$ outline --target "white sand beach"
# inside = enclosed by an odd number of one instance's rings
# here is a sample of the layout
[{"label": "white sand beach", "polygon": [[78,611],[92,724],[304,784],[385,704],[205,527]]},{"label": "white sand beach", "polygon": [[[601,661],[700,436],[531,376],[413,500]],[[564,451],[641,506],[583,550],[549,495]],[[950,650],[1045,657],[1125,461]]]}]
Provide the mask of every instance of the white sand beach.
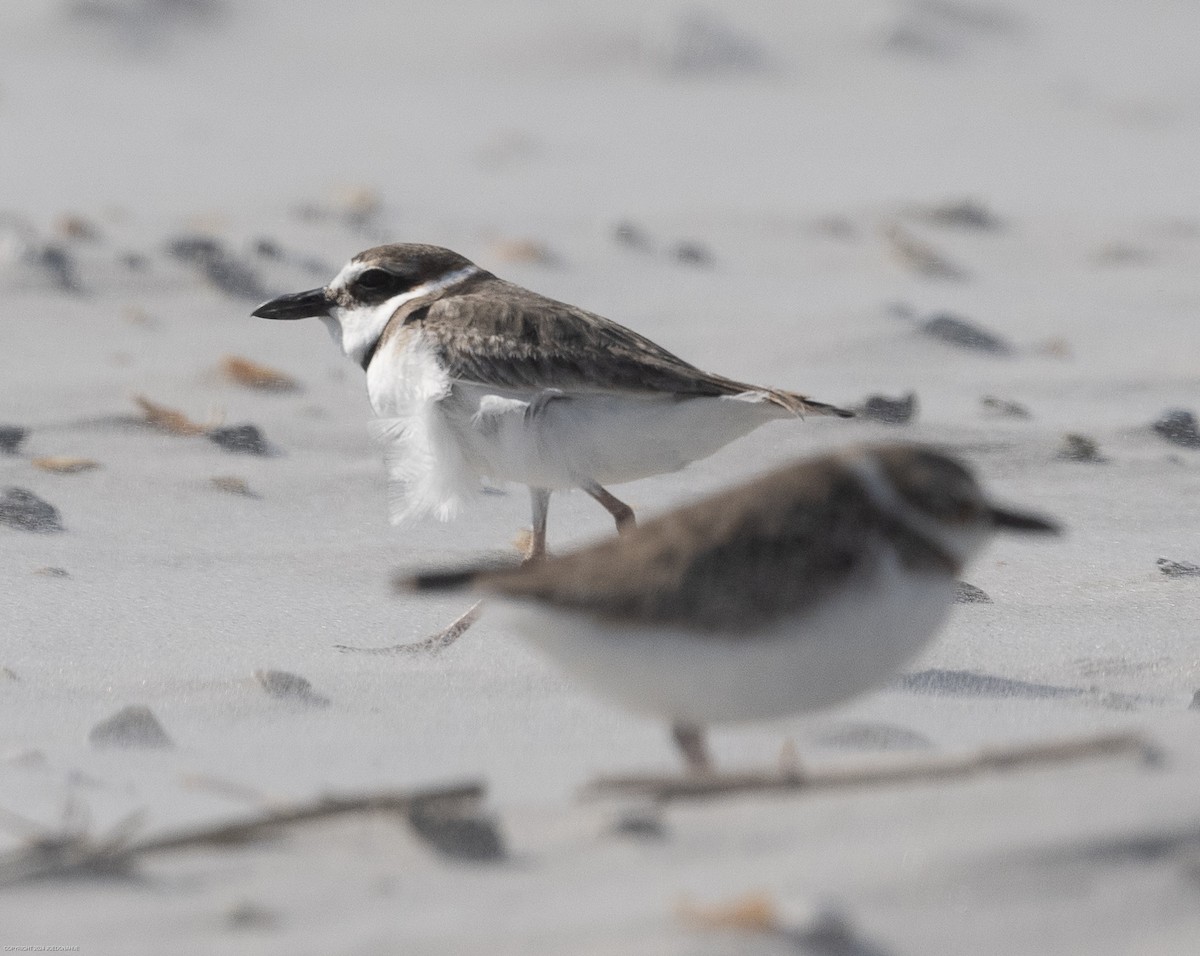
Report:
[{"label": "white sand beach", "polygon": [[[1200,564],[1200,448],[1151,428],[1170,409],[1200,413],[1200,62],[1200,10],[1174,3],[915,0],[571,5],[199,0],[8,0],[0,14],[0,426],[26,430],[0,457],[0,489],[22,488],[57,508],[63,531],[37,533],[0,521],[0,854],[74,825],[100,837],[137,812],[136,840],[318,799],[478,781],[505,854],[487,862],[448,858],[395,815],[357,815],[283,830],[273,839],[148,854],[125,873],[4,882],[11,855],[0,860],[0,946],[77,948],[79,953],[450,954],[1195,954],[1200,935],[1200,638],[1200,575],[1166,572]],[[962,604],[908,678],[828,715],[714,732],[716,759],[731,770],[773,766],[786,740],[812,770],[935,757],[1115,730],[1143,733],[1156,756],[1115,755],[939,780],[670,802],[582,797],[597,775],[679,769],[665,728],[594,699],[486,619],[441,655],[373,657],[338,654],[334,644],[385,645],[427,637],[466,605],[391,594],[393,571],[505,554],[530,515],[524,488],[483,495],[456,522],[390,525],[382,451],[371,440],[364,379],[316,323],[251,319],[263,298],[324,284],[353,253],[385,240],[446,244],[507,279],[614,318],[705,369],[847,405],[916,393],[914,420],[775,422],[687,469],[615,489],[646,516],[786,461],[851,442],[912,439],[956,448],[998,500],[1055,516],[1068,532],[1056,540],[999,540],[965,576],[991,603]],[[270,446],[263,456],[147,426],[137,396],[208,426],[255,425]],[[584,495],[555,495],[549,519],[552,551],[611,532],[610,517]],[[89,733],[129,705],[148,706],[171,741],[165,748],[98,746]],[[295,380],[292,390],[250,389],[222,372],[229,355],[274,368]],[[1008,346],[1002,353],[945,341],[926,327],[941,315],[989,332]],[[298,674],[326,701],[269,696],[255,671]]]}]

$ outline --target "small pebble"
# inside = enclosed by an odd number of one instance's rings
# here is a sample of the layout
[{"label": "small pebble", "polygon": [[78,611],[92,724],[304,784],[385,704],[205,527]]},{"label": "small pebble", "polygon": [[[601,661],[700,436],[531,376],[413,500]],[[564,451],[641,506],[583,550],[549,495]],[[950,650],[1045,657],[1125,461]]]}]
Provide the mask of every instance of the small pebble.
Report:
[{"label": "small pebble", "polygon": [[283,259],[284,255],[281,247],[275,240],[267,238],[259,238],[254,245],[254,253],[261,258],[276,261]]},{"label": "small pebble", "polygon": [[256,670],[253,675],[267,694],[273,698],[290,700],[314,707],[328,707],[331,702],[328,698],[316,692],[308,680],[296,674],[278,670]]},{"label": "small pebble", "polygon": [[62,474],[72,474],[96,469],[100,467],[99,463],[91,459],[60,456],[48,456],[31,459],[30,465],[47,472]]},{"label": "small pebble", "polygon": [[613,237],[617,243],[640,251],[649,251],[652,245],[648,235],[636,224],[626,220],[618,223],[614,228]]},{"label": "small pebble", "polygon": [[1200,431],[1197,427],[1197,422],[1193,413],[1184,409],[1169,409],[1152,425],[1155,432],[1174,444],[1190,448],[1200,448]]},{"label": "small pebble", "polygon": [[95,747],[115,747],[158,749],[171,748],[174,744],[150,709],[143,705],[130,705],[94,726],[88,736],[89,742]]},{"label": "small pebble", "polygon": [[913,420],[917,411],[917,400],[915,392],[910,392],[899,398],[891,398],[881,395],[870,395],[857,410],[860,415],[871,420],[889,424],[904,424]]},{"label": "small pebble", "polygon": [[0,425],[0,453],[15,454],[28,434],[28,430],[19,426]]},{"label": "small pebble", "polygon": [[0,683],[11,682],[19,683],[22,681],[17,674],[10,668],[6,666],[0,666]]},{"label": "small pebble", "polygon": [[64,238],[84,242],[98,242],[101,238],[101,232],[93,223],[81,216],[73,214],[68,214],[59,218],[55,224],[55,231]]},{"label": "small pebble", "polygon": [[217,489],[227,493],[252,498],[261,497],[252,490],[244,479],[236,476],[214,476],[209,482]]},{"label": "small pebble", "polygon": [[210,429],[205,433],[209,439],[227,451],[258,455],[269,455],[271,450],[269,445],[257,427],[251,424],[238,425]]},{"label": "small pebble", "polygon": [[960,267],[933,247],[908,233],[897,224],[893,223],[884,228],[883,234],[895,259],[907,268],[929,278],[950,281],[963,281],[970,277],[967,271]]},{"label": "small pebble", "polygon": [[1197,690],[1194,694],[1189,709],[1194,710],[1200,710],[1200,690]]},{"label": "small pebble", "polygon": [[1014,351],[1011,345],[994,334],[950,313],[937,313],[918,326],[921,332],[944,342],[964,348],[999,355],[1010,354]]},{"label": "small pebble", "polygon": [[492,254],[500,262],[548,266],[555,266],[561,263],[559,258],[546,244],[530,239],[510,239],[493,243]]},{"label": "small pebble", "polygon": [[1075,433],[1069,433],[1063,436],[1062,443],[1056,457],[1062,460],[1093,463],[1102,463],[1108,460],[1100,451],[1099,444],[1093,439],[1086,435]]},{"label": "small pebble", "polygon": [[645,840],[662,840],[668,835],[660,812],[654,806],[630,808],[621,813],[611,825],[610,832],[616,835]]},{"label": "small pebble", "polygon": [[1160,557],[1156,563],[1161,573],[1165,575],[1174,577],[1191,576],[1200,576],[1200,566],[1190,562],[1185,562],[1175,561]]},{"label": "small pebble", "polygon": [[981,589],[966,582],[958,581],[955,585],[955,591],[954,604],[990,604],[994,602],[988,594]]},{"label": "small pebble", "polygon": [[6,487],[0,497],[0,523],[21,530],[41,533],[58,532],[64,530],[60,518],[58,510],[32,492],[18,487]]},{"label": "small pebble", "polygon": [[183,236],[170,241],[167,246],[168,253],[173,257],[196,268],[205,278],[221,291],[233,297],[258,300],[267,299],[268,293],[253,270],[237,261],[217,240],[206,236]]},{"label": "small pebble", "polygon": [[74,260],[65,248],[54,244],[47,244],[32,254],[33,261],[47,273],[60,291],[76,294],[83,290],[78,280]]},{"label": "small pebble", "polygon": [[72,577],[67,570],[61,567],[49,566],[44,566],[38,568],[33,571],[34,574],[41,576],[63,579]]},{"label": "small pebble", "polygon": [[452,859],[474,862],[496,861],[505,858],[507,854],[502,836],[493,819],[473,810],[465,812],[460,808],[441,806],[438,801],[432,801],[427,805],[418,800],[410,809],[407,815],[408,822],[417,836],[442,855]]},{"label": "small pebble", "polygon": [[702,267],[710,267],[714,261],[712,254],[702,245],[695,242],[686,241],[677,244],[673,251],[673,257],[681,263]]},{"label": "small pebble", "polygon": [[242,901],[230,907],[225,916],[226,923],[229,928],[238,930],[259,929],[268,929],[276,927],[279,922],[277,914],[273,911],[267,908],[249,901]]},{"label": "small pebble", "polygon": [[980,400],[983,407],[999,416],[1028,419],[1032,417],[1027,407],[1016,402],[992,396],[985,396]]},{"label": "small pebble", "polygon": [[971,198],[963,198],[928,208],[924,213],[924,217],[927,221],[936,225],[979,230],[994,230],[999,228],[1001,223],[998,217],[979,201]]},{"label": "small pebble", "polygon": [[47,767],[49,762],[44,751],[37,749],[26,749],[3,757],[3,764],[22,769],[41,769]]},{"label": "small pebble", "polygon": [[222,375],[234,383],[256,389],[270,391],[298,391],[300,387],[298,382],[287,374],[257,362],[237,356],[229,355],[222,359],[220,367]]}]

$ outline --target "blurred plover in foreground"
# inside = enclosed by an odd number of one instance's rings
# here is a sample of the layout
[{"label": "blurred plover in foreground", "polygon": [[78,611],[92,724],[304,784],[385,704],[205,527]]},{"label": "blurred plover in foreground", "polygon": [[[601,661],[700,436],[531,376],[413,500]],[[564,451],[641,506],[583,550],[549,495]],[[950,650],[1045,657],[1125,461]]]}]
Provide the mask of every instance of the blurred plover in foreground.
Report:
[{"label": "blurred plover in foreground", "polygon": [[564,555],[510,568],[482,568],[401,576],[396,583],[402,589],[432,590],[469,587],[494,602],[498,618],[586,684],[636,711],[666,718],[691,770],[710,769],[704,731],[707,724],[772,719],[831,706],[886,682],[934,636],[950,610],[959,573],[997,531],[1054,532],[1057,526],[1044,518],[1001,508],[988,501],[970,471],[953,458],[921,446],[881,444],[805,460],[650,521],[625,534]]},{"label": "blurred plover in foreground", "polygon": [[775,418],[853,414],[793,392],[747,384],[702,371],[640,335],[608,319],[506,282],[449,249],[423,244],[391,244],[370,249],[355,256],[326,287],[279,297],[258,307],[252,315],[270,319],[321,318],[346,355],[366,371],[368,393],[389,450],[389,470],[395,492],[393,520],[429,513],[445,520],[487,479],[524,484],[531,489],[533,520],[527,558],[543,556],[548,505],[552,491],[581,488],[611,513],[620,531],[634,526],[633,510],[604,487],[677,470]]}]

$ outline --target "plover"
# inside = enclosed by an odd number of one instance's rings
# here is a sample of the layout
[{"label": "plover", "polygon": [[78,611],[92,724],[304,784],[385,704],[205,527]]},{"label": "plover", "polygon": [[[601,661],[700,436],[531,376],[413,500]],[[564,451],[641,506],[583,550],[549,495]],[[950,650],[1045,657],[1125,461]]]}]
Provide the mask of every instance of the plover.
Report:
[{"label": "plover", "polygon": [[766,720],[829,707],[882,684],[924,647],[948,616],[960,571],[998,531],[1054,532],[1052,521],[991,504],[966,466],[926,446],[894,444],[856,448],[799,462],[650,521],[627,533],[566,554],[523,565],[401,575],[398,588],[427,590],[469,588],[489,599],[489,611],[585,684],[636,711],[667,718],[690,769],[710,767],[703,728],[712,723]]},{"label": "plover", "polygon": [[450,249],[425,244],[390,244],[358,253],[326,287],[274,298],[254,311],[253,316],[271,319],[321,318],[344,353],[366,371],[369,396],[389,451],[389,469],[394,491],[393,520],[428,514],[447,520],[485,479],[523,484],[531,490],[533,521],[527,557],[542,557],[551,492],[581,488],[609,511],[621,531],[635,524],[633,510],[604,487],[679,469],[773,419],[820,415],[851,416],[849,412],[790,391],[746,384],[700,370],[642,336],[606,318],[504,281]]}]

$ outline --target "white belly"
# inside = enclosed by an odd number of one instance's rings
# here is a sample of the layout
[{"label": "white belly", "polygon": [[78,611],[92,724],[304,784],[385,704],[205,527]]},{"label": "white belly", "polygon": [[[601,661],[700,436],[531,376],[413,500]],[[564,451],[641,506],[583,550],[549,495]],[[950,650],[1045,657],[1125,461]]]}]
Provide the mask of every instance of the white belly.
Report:
[{"label": "white belly", "polygon": [[769,420],[792,414],[755,393],[729,397],[677,398],[670,396],[499,389],[470,383],[452,383],[417,340],[378,356],[368,370],[368,391],[380,422],[379,431],[388,448],[389,468],[395,491],[393,519],[429,513],[448,519],[463,498],[477,490],[481,479],[518,483],[550,490],[572,489],[586,483],[615,484],[673,471],[708,455]]},{"label": "white belly", "polygon": [[698,724],[772,719],[830,707],[885,683],[923,648],[943,624],[953,601],[953,582],[948,576],[902,572],[890,555],[879,567],[808,614],[782,621],[768,633],[723,636],[633,627],[613,628],[581,614],[544,611],[519,602],[501,601],[487,612],[500,624],[523,637],[584,684],[635,711]]}]

